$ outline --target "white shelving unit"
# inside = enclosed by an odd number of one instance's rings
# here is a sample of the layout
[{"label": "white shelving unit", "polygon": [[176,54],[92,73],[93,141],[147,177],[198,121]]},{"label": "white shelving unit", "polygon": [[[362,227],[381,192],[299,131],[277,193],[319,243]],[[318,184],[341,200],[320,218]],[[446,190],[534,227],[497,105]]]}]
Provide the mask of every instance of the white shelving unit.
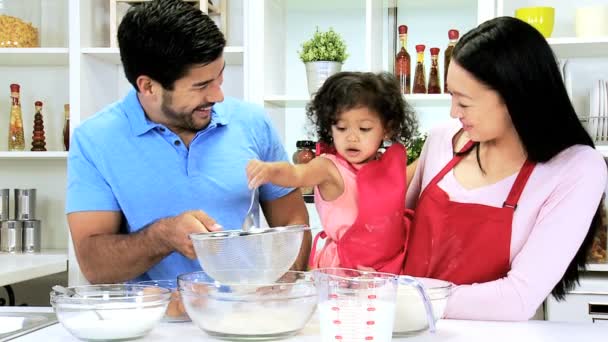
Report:
[{"label": "white shelving unit", "polygon": [[608,264],[588,264],[586,268],[587,271],[592,272],[608,272]]},{"label": "white shelving unit", "polygon": [[35,152],[30,151],[26,151],[20,152],[22,151],[8,152],[2,151],[0,154],[0,160],[5,159],[29,159],[33,160],[46,159],[66,159],[68,152],[60,151]]},{"label": "white shelving unit", "polygon": [[[110,0],[4,0],[4,5],[19,9],[23,15],[34,15],[41,39],[41,48],[24,48],[0,49],[0,78],[6,82],[0,86],[0,108],[4,108],[7,115],[0,123],[0,188],[22,188],[37,188],[37,213],[42,222],[42,248],[61,251],[56,255],[47,253],[31,257],[38,261],[47,258],[49,263],[42,262],[39,270],[30,268],[22,255],[0,255],[0,260],[14,260],[19,263],[25,262],[24,267],[13,269],[9,278],[4,272],[4,264],[0,261],[0,279],[5,283],[11,283],[66,270],[66,262],[70,244],[65,212],[66,166],[68,152],[63,151],[63,104],[70,103],[70,124],[72,130],[85,120],[103,107],[124,97],[131,86],[124,77],[118,48],[110,48]],[[213,2],[226,10],[224,16],[215,18],[226,24],[227,44],[224,54],[227,64],[224,75],[225,81],[224,90],[227,96],[246,98],[253,84],[248,75],[249,58],[247,46],[255,49],[255,38],[245,29],[255,17],[245,15],[250,7],[249,1],[237,0],[225,0],[225,6],[218,0]],[[21,97],[26,143],[26,152],[7,152],[8,130],[9,86],[13,82],[21,85]],[[48,152],[30,152],[33,121],[33,104],[37,99],[43,102],[43,115]],[[73,253],[69,253],[70,264],[69,277],[80,281],[77,265]],[[255,0],[252,6],[261,5],[263,1]],[[245,44],[248,38],[252,43]]]},{"label": "white shelving unit", "polygon": [[5,48],[0,50],[0,65],[5,66],[68,66],[68,48]]},{"label": "white shelving unit", "polygon": [[26,281],[32,279],[67,271],[67,252],[64,250],[44,250],[40,253],[18,253],[14,254],[0,253],[0,286]]},{"label": "white shelving unit", "polygon": [[594,38],[559,37],[557,38],[548,38],[547,40],[556,54],[561,58],[573,58],[596,57],[604,57],[608,56],[608,37]]}]

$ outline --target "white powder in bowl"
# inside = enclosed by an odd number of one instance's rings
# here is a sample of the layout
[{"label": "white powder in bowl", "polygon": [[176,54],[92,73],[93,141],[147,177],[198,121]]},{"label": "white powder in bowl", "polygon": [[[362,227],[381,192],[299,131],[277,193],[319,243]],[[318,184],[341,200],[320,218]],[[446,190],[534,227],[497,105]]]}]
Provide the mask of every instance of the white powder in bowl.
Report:
[{"label": "white powder in bowl", "polygon": [[[417,290],[413,287],[400,285],[398,289],[396,311],[393,332],[396,334],[404,334],[416,332],[428,329],[428,324],[426,310],[422,299]],[[447,295],[443,297],[435,295],[430,297],[435,321],[442,317],[447,303]]]},{"label": "white powder in bowl", "polygon": [[146,335],[147,333],[151,331],[164,315],[166,306],[161,306],[156,307],[132,309],[106,310],[97,310],[102,319],[93,311],[63,311],[57,312],[58,319],[70,333],[81,339],[92,340],[101,340],[130,339]]},{"label": "white powder in bowl", "polygon": [[191,319],[203,330],[210,333],[238,336],[273,335],[300,331],[309,320],[316,306],[316,295],[305,298],[266,302],[237,302],[209,300],[206,306],[200,306],[190,300],[184,300],[186,310]]}]

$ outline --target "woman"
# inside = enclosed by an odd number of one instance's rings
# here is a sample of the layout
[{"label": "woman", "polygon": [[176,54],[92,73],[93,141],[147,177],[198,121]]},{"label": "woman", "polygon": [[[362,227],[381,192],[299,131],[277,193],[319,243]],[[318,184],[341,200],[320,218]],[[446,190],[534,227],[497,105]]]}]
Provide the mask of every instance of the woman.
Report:
[{"label": "woman", "polygon": [[550,46],[537,30],[520,20],[509,17],[501,17],[485,22],[466,34],[456,45],[448,73],[448,87],[452,97],[451,116],[458,120],[430,132],[422,152],[407,195],[407,206],[416,209],[404,270],[405,274],[448,280],[458,285],[451,294],[445,316],[449,318],[491,320],[525,320],[530,318],[550,292],[559,300],[578,281],[578,267],[584,267],[586,254],[599,223],[600,200],[606,186],[607,170],[601,154],[596,151],[592,140],[581,124],[571,104]]}]

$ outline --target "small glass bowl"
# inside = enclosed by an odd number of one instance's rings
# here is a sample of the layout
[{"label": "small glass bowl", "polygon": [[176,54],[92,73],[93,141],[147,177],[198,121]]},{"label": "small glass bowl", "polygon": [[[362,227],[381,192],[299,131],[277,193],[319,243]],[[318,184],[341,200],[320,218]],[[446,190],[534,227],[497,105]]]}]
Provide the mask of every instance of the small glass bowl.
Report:
[{"label": "small glass bowl", "polygon": [[136,284],[143,285],[149,285],[161,287],[167,289],[171,291],[171,296],[170,301],[162,321],[169,322],[189,322],[190,318],[186,312],[182,301],[179,293],[177,289],[177,280],[172,280],[168,279],[166,280],[155,280],[141,281]]},{"label": "small glass bowl", "polygon": [[[429,326],[423,301],[415,288],[406,285],[400,284],[398,288],[395,319],[393,329],[393,337],[404,336],[420,333],[427,330]],[[444,312],[453,283],[441,280],[428,278],[414,278],[422,283],[431,302],[435,322],[442,317]]]},{"label": "small glass bowl", "polygon": [[310,273],[302,272],[288,272],[276,282],[266,284],[218,283],[203,272],[194,272],[178,276],[179,290],[188,315],[197,326],[212,337],[232,341],[258,341],[280,339],[296,334],[306,325],[316,309],[317,299],[316,290]]},{"label": "small glass bowl", "polygon": [[50,292],[50,302],[60,323],[73,335],[81,340],[96,341],[127,340],[138,338],[146,335],[160,322],[167,308],[171,294],[170,290],[155,286],[131,284],[108,284],[68,287],[75,294],[68,294],[55,291]]}]

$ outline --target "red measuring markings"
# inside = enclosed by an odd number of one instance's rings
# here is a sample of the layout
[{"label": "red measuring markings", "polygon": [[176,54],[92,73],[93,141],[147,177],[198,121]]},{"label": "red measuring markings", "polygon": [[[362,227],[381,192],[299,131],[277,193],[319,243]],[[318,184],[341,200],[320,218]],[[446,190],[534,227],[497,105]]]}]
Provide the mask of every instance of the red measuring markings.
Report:
[{"label": "red measuring markings", "polygon": [[373,325],[375,325],[375,321],[367,321],[366,323],[368,326]]},{"label": "red measuring markings", "polygon": [[334,319],[333,324],[340,325],[341,323],[341,321],[339,320],[335,320]]},{"label": "red measuring markings", "polygon": [[370,307],[366,309],[368,310],[367,311],[371,312],[376,311],[376,308],[374,307]]},{"label": "red measuring markings", "polygon": [[336,338],[334,339],[338,340],[342,340],[344,338],[340,335],[338,335],[334,337]]},{"label": "red measuring markings", "polygon": [[365,340],[368,341],[374,340],[374,337],[372,336],[367,336],[366,335]]}]

